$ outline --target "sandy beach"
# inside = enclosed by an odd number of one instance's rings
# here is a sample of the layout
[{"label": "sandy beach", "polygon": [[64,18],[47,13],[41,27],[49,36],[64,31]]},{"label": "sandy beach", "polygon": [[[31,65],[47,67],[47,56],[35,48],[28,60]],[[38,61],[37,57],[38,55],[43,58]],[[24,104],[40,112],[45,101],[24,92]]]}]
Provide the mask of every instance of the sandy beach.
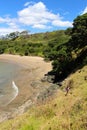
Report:
[{"label": "sandy beach", "polygon": [[[43,83],[42,85],[41,80],[44,76],[44,75],[48,73],[48,71],[50,71],[52,67],[51,68],[51,63],[49,62],[45,62],[43,58],[39,57],[27,56],[11,55],[7,54],[3,54],[1,55],[0,56],[0,60],[11,62],[15,64],[18,64],[19,65],[21,69],[17,72],[17,75],[14,80],[16,84],[18,87],[19,92],[17,97],[7,106],[3,107],[0,108],[0,113],[2,113],[2,117],[0,114],[0,120],[3,120],[9,117],[10,113],[12,115],[12,113],[11,112],[15,110],[15,113],[13,115],[15,115],[19,113],[19,110],[21,114],[22,113],[24,112],[24,108],[27,107],[28,107],[28,105],[33,103],[34,102],[35,102],[37,95],[47,87],[48,87],[48,83]],[[7,116],[5,116],[6,114],[7,112]]]}]

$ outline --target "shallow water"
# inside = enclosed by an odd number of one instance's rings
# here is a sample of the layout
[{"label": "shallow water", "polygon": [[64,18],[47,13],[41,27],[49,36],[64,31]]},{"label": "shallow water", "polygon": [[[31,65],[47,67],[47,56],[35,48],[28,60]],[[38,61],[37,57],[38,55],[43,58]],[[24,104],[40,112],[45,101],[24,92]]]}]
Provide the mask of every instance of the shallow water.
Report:
[{"label": "shallow water", "polygon": [[18,71],[20,68],[18,65],[13,63],[0,61],[0,105],[4,105],[9,103],[8,102],[12,99],[14,95],[12,94],[14,93],[12,87],[12,82],[18,74]]}]

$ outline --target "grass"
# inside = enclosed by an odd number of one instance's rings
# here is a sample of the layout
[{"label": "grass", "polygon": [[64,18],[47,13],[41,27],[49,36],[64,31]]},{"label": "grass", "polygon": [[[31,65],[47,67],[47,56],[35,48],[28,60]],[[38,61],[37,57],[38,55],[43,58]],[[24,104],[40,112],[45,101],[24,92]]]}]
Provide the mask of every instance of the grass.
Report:
[{"label": "grass", "polygon": [[[85,67],[79,70],[68,77],[63,83],[63,87],[58,92],[55,97],[48,102],[42,105],[40,105],[36,107],[34,107],[22,115],[13,119],[6,121],[2,122],[0,125],[0,130],[86,130],[87,128],[87,80],[84,79],[85,76],[87,76],[87,66],[85,66]],[[72,89],[71,87],[70,91],[66,97],[64,89],[69,80],[73,80]]]}]

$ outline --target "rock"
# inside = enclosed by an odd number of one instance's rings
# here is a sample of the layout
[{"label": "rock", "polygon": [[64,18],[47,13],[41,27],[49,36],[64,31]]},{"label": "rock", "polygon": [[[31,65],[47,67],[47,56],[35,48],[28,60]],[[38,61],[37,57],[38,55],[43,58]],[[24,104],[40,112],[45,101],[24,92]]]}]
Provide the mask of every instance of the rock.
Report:
[{"label": "rock", "polygon": [[47,80],[49,83],[53,83],[54,77],[54,75],[49,75],[47,76]]},{"label": "rock", "polygon": [[58,82],[57,85],[59,85],[61,87],[62,86],[62,82]]}]

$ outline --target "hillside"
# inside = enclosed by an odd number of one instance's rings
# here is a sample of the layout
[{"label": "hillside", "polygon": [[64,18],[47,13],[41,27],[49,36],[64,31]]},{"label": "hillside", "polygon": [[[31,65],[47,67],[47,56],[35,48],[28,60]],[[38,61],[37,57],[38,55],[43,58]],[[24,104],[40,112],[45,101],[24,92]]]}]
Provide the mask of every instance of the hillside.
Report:
[{"label": "hillside", "polygon": [[[43,33],[32,34],[19,36],[15,38],[15,32],[10,34],[9,35],[9,37],[6,39],[1,39],[0,42],[0,54],[6,53],[13,54],[26,55],[31,56],[29,55],[35,56],[39,56],[44,57],[43,50],[44,52],[44,50],[47,46],[50,41],[52,41],[56,40],[58,44],[59,43],[63,41],[67,41],[68,40],[70,36],[66,35],[64,30],[60,30],[56,31]],[[14,34],[13,37],[14,38],[10,38],[10,35],[11,35]]]},{"label": "hillside", "polygon": [[[55,96],[48,101],[44,104],[34,107],[22,115],[14,119],[10,119],[7,121],[1,123],[0,126],[0,130],[86,130],[87,128],[87,66],[85,66],[69,76],[68,78],[64,80],[61,89],[58,90]],[[65,88],[69,82],[70,81],[72,81],[72,85],[70,90],[66,97],[65,95]]]}]

